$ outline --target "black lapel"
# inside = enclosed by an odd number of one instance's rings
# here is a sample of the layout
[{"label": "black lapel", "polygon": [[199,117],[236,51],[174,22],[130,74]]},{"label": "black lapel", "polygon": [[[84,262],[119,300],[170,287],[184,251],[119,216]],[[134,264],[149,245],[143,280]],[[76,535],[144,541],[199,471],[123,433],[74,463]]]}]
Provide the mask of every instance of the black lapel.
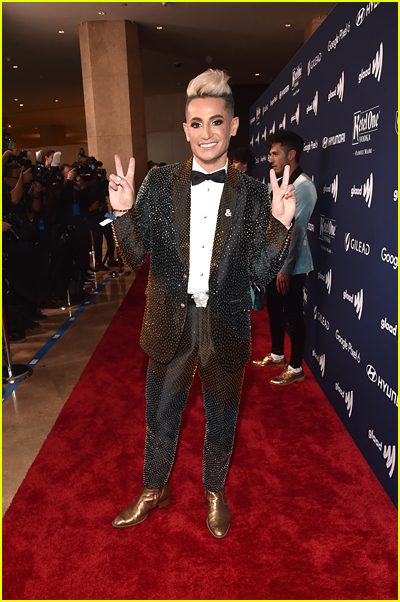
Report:
[{"label": "black lapel", "polygon": [[229,162],[227,175],[221,198],[217,220],[210,269],[210,277],[218,262],[224,248],[234,217],[235,210],[238,197],[238,189],[241,185],[239,179],[235,170]]},{"label": "black lapel", "polygon": [[172,196],[174,217],[175,228],[178,241],[184,259],[189,271],[190,263],[190,211],[191,207],[190,196],[190,177],[192,162],[192,157],[180,167],[175,174],[172,192]]}]

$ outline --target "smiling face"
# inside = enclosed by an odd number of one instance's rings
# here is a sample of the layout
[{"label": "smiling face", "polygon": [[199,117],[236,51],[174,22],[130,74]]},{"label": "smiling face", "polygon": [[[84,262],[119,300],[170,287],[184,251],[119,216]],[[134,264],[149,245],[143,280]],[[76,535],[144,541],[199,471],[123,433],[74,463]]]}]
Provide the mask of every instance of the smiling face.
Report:
[{"label": "smiling face", "polygon": [[200,166],[207,171],[210,172],[223,168],[226,164],[230,138],[236,135],[239,123],[238,117],[231,117],[227,109],[224,98],[220,97],[207,97],[205,98],[196,98],[191,101],[187,107],[186,114],[187,121],[183,125],[187,141],[190,143],[193,154]]}]

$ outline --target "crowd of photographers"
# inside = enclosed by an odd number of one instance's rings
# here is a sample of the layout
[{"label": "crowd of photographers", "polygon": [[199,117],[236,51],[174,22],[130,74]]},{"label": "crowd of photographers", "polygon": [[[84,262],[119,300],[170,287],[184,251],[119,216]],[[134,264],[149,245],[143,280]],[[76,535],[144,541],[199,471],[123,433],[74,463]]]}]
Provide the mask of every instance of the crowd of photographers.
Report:
[{"label": "crowd of photographers", "polygon": [[[3,302],[10,341],[24,341],[26,331],[36,329],[46,317],[41,310],[66,306],[69,298],[71,305],[83,302],[87,293],[84,287],[94,281],[94,271],[107,271],[118,264],[114,257],[114,243],[110,224],[103,226],[99,225],[108,211],[108,183],[105,171],[94,157],[82,157],[80,161],[72,164],[53,165],[54,151],[50,150],[43,152],[42,161],[33,165],[25,151],[17,152],[6,150],[3,155]],[[107,242],[107,253],[103,259],[103,235]]]}]

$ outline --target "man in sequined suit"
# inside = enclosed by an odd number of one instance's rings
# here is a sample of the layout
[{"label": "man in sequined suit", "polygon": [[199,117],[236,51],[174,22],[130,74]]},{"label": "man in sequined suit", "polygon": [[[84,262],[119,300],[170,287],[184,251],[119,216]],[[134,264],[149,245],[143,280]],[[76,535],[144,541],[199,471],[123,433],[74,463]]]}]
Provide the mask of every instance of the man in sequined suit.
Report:
[{"label": "man in sequined suit", "polygon": [[268,187],[240,173],[229,164],[227,156],[230,139],[238,128],[228,76],[223,72],[210,69],[190,82],[187,90],[186,121],[183,126],[194,156],[186,162],[151,170],[140,188],[135,204],[133,189],[134,159],[130,160],[128,172],[124,175],[120,159],[116,154],[116,175],[110,175],[110,201],[117,219],[113,221],[113,228],[122,256],[130,266],[140,265],[151,254],[146,306],[141,335],[141,346],[149,356],[146,391],[146,435],[143,488],[137,499],[112,522],[115,528],[126,528],[143,522],[154,507],[166,507],[172,499],[168,482],[175,456],[181,417],[196,368],[202,381],[206,426],[203,456],[203,476],[208,528],[214,537],[221,538],[227,534],[231,518],[224,490],[232,451],[245,365],[249,359],[251,350],[250,317],[251,300],[250,285],[253,279],[263,284],[275,276],[283,262],[289,245],[295,202],[293,187],[287,184],[288,172],[280,189],[272,174],[273,201],[271,205]]}]

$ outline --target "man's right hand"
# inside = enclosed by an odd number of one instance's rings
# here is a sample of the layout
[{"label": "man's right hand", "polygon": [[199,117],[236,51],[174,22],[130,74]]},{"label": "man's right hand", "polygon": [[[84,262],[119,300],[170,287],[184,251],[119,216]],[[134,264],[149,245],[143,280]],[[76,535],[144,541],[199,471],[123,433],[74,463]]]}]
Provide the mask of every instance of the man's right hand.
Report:
[{"label": "man's right hand", "polygon": [[135,162],[135,158],[130,158],[128,170],[126,176],[124,175],[121,161],[119,156],[115,154],[115,162],[117,175],[111,174],[109,178],[109,197],[111,206],[115,210],[126,210],[131,208],[134,203],[134,184]]}]

